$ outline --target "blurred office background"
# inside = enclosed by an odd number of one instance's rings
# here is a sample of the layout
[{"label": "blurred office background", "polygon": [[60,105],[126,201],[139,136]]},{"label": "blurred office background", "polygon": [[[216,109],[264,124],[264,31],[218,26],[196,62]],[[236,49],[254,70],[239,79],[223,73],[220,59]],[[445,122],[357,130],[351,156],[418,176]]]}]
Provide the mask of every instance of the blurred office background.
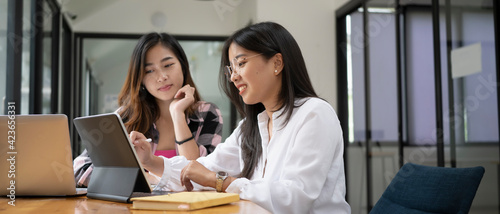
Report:
[{"label": "blurred office background", "polygon": [[[290,31],[301,47],[315,90],[335,108],[342,123],[345,140],[345,157],[347,184],[347,199],[352,208],[352,213],[368,213],[403,162],[411,162],[425,165],[455,167],[484,166],[486,171],[471,209],[470,213],[500,213],[499,178],[500,171],[498,83],[498,4],[496,0],[465,1],[457,0],[312,0],[104,0],[0,0],[0,97],[2,101],[0,112],[5,115],[7,102],[14,102],[18,114],[60,113],[68,115],[74,156],[82,151],[78,135],[71,123],[72,118],[114,111],[118,107],[116,99],[126,75],[132,50],[140,35],[153,31],[170,33],[179,40],[188,57],[192,74],[203,99],[217,104],[223,113],[224,121],[223,138],[227,137],[239,118],[234,109],[219,88],[217,81],[222,44],[231,33],[249,24],[264,21],[277,21]],[[472,64],[473,73],[453,72],[453,62]]]}]

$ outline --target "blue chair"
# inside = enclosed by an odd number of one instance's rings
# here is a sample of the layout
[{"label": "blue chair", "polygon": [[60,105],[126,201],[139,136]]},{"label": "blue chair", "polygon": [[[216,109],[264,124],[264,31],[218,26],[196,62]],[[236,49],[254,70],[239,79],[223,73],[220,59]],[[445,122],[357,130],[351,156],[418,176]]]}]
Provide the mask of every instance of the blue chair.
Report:
[{"label": "blue chair", "polygon": [[400,213],[409,214],[429,214],[433,213],[454,214],[465,214],[469,212],[470,208],[478,187],[485,171],[484,167],[458,168],[435,167],[419,165],[411,163],[406,163],[398,172],[371,211],[370,214],[383,214]]}]

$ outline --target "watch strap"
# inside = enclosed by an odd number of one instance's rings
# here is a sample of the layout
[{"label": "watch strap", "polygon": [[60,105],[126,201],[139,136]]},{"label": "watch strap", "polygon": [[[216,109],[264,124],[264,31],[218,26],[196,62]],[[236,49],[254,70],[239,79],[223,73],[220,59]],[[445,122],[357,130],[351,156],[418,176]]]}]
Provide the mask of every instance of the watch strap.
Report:
[{"label": "watch strap", "polygon": [[222,192],[223,184],[223,183],[227,177],[228,177],[226,172],[224,172],[220,171],[216,173],[216,191],[218,192]]}]

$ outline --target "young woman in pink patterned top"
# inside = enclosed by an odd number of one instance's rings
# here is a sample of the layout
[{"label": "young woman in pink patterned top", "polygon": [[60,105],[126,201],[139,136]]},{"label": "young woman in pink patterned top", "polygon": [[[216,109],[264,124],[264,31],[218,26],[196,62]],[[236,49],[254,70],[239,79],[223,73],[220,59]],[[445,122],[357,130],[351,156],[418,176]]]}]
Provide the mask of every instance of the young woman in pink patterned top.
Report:
[{"label": "young woman in pink patterned top", "polygon": [[[128,132],[135,131],[142,133],[147,137],[152,139],[151,144],[152,151],[155,155],[169,158],[178,155],[183,155],[189,160],[193,160],[201,156],[205,156],[213,151],[216,145],[221,142],[222,126],[223,122],[220,111],[216,105],[208,102],[201,101],[200,96],[195,89],[195,85],[190,74],[188,60],[182,48],[175,38],[165,33],[149,33],[140,38],[133,52],[127,76],[118,98],[120,108],[116,111],[120,114]],[[86,150],[74,160],[74,171],[78,186],[87,186],[93,167]]]}]

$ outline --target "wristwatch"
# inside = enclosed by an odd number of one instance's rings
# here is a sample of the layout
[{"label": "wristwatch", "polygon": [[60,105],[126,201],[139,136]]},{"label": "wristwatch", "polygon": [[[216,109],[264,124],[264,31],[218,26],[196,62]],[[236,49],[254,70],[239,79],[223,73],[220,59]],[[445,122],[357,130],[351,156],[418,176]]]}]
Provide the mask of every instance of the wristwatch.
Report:
[{"label": "wristwatch", "polygon": [[218,192],[222,192],[223,184],[224,180],[228,177],[228,173],[223,171],[218,171],[216,174],[216,191]]}]

